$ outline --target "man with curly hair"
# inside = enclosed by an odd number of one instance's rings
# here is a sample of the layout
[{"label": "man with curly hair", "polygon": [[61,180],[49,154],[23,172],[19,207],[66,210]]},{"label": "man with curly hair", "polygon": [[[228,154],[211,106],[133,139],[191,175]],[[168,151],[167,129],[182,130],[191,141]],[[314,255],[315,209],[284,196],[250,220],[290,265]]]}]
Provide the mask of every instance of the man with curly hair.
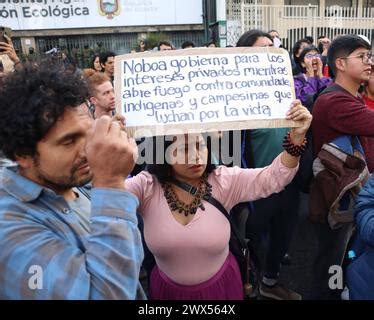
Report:
[{"label": "man with curly hair", "polygon": [[[5,79],[0,95],[0,148],[8,158],[16,162],[18,167],[3,169],[0,179],[0,299],[127,299],[144,298],[138,279],[143,253],[140,234],[137,228],[136,210],[139,201],[124,189],[124,180],[133,168],[137,150],[135,142],[126,135],[119,123],[106,116],[93,120],[85,102],[88,97],[87,85],[82,76],[67,69],[61,63],[40,62],[26,65]],[[82,187],[92,181],[92,192]]]}]

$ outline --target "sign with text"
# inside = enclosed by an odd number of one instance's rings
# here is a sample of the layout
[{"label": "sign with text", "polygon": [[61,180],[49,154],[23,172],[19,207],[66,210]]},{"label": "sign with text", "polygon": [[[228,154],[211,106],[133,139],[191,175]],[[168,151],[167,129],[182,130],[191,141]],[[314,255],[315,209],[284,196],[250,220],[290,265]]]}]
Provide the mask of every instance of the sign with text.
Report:
[{"label": "sign with text", "polygon": [[196,0],[185,1],[175,0],[62,0],[29,0],[25,1],[17,0],[0,0],[0,25],[12,28],[14,30],[36,30],[57,29],[80,28],[105,27],[144,26],[191,24],[202,24],[202,0]]},{"label": "sign with text", "polygon": [[291,103],[295,98],[291,65],[288,53],[283,49],[267,47],[265,48],[208,48],[189,49],[164,52],[150,52],[116,56],[115,79],[117,110],[126,117],[126,126],[135,130],[134,136],[164,135],[174,127],[188,132],[197,132],[223,130],[234,130],[250,128],[283,127],[296,126],[293,122],[284,120]]}]

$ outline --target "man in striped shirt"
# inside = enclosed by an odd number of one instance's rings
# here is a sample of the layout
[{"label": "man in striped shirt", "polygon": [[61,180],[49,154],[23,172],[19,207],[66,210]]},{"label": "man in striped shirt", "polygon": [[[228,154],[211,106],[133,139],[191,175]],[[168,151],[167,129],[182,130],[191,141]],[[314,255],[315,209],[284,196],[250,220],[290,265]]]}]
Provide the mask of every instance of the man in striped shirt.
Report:
[{"label": "man in striped shirt", "polygon": [[[0,176],[0,299],[133,299],[145,297],[138,280],[140,266],[144,257],[140,234],[137,227],[136,209],[139,201],[125,190],[124,181],[133,168],[137,150],[135,142],[127,137],[119,124],[106,116],[93,121],[85,102],[88,96],[86,83],[79,74],[66,69],[59,63],[42,62],[27,65],[6,79],[0,94],[0,148],[9,159],[17,162],[18,166],[4,169]],[[92,192],[88,193],[81,187],[92,182]]]}]

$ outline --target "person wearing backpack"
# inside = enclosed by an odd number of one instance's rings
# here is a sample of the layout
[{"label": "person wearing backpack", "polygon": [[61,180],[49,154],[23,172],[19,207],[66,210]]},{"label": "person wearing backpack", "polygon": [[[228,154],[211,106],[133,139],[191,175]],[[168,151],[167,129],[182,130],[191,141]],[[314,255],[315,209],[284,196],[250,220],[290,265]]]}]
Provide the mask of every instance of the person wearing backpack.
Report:
[{"label": "person wearing backpack", "polygon": [[[337,89],[320,96],[316,100],[312,112],[313,116],[312,127],[314,157],[318,155],[324,145],[342,136],[357,137],[363,149],[369,171],[374,171],[374,145],[370,137],[374,137],[374,112],[365,106],[363,99],[358,92],[362,82],[367,81],[371,73],[371,67],[373,63],[370,44],[357,35],[343,35],[333,40],[328,51],[328,62],[335,76],[333,86]],[[352,231],[352,227],[349,223],[338,229],[332,230],[327,222],[327,211],[324,223],[314,223],[317,240],[317,252],[313,264],[313,272],[312,295],[313,299],[336,299],[340,296],[338,290],[329,287],[329,279],[333,275],[329,273],[331,266],[341,265],[346,247]],[[314,212],[310,212],[311,218]]]}]

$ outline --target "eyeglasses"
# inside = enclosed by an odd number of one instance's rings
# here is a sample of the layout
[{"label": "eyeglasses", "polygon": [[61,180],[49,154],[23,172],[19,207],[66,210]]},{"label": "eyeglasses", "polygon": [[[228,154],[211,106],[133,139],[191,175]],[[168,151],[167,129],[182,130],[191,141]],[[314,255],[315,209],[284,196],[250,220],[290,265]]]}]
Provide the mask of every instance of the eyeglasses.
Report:
[{"label": "eyeglasses", "polygon": [[321,55],[319,54],[306,54],[305,57],[309,59],[317,58],[321,58]]},{"label": "eyeglasses", "polygon": [[363,64],[368,64],[373,63],[373,57],[372,52],[367,52],[369,53],[364,53],[359,55],[347,57],[341,57],[341,59],[360,58],[362,59]]}]

